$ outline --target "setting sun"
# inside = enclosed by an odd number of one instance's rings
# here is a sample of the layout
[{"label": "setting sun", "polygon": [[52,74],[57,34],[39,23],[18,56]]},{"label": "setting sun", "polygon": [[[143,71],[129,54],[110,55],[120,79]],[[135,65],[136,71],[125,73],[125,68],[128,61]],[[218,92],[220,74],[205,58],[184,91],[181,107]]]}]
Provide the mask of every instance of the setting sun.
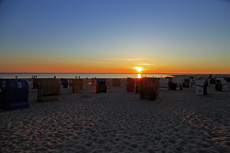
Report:
[{"label": "setting sun", "polygon": [[140,67],[135,67],[135,69],[139,72],[142,70],[144,70]]}]

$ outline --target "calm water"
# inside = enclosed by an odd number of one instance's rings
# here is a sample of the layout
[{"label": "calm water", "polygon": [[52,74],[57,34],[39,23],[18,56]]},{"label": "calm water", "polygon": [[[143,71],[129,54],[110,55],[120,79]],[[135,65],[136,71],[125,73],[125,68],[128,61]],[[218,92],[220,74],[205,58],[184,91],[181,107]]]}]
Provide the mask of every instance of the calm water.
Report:
[{"label": "calm water", "polygon": [[138,73],[140,74],[122,73],[0,73],[0,78],[15,78],[17,75],[17,78],[32,78],[33,76],[37,76],[37,78],[54,78],[55,75],[57,79],[58,78],[73,78],[81,76],[79,77],[82,78],[87,78],[85,77],[91,78],[95,77],[100,78],[128,78],[126,77],[138,78],[146,76],[147,77],[164,77],[174,75],[176,74],[144,74]]}]

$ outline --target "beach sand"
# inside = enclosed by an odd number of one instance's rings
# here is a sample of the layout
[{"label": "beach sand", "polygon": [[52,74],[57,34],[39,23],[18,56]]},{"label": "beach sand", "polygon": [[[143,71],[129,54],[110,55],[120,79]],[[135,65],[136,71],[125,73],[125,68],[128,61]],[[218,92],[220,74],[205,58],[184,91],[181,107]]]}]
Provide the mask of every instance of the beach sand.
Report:
[{"label": "beach sand", "polygon": [[[106,93],[102,93],[94,94],[88,84],[87,80],[84,80],[84,86],[81,93],[72,93],[72,88],[63,88],[61,85],[61,94],[58,101],[40,102],[37,101],[37,89],[32,89],[32,82],[29,80],[29,96],[30,108],[8,111],[0,110],[0,152],[77,152],[86,153],[90,152],[94,153],[111,152],[144,152],[149,153],[154,152],[177,153],[186,152],[209,153],[230,152],[230,89],[226,92],[215,91],[215,85],[211,84],[208,88],[208,95],[202,96],[197,96],[195,84],[192,88],[183,88],[183,90],[171,91],[160,91],[160,98],[155,101],[140,100],[140,95],[135,93],[126,92],[126,79],[122,79],[121,83],[121,87],[112,87],[112,80],[110,80],[110,86]],[[230,88],[230,82],[227,87]]]}]

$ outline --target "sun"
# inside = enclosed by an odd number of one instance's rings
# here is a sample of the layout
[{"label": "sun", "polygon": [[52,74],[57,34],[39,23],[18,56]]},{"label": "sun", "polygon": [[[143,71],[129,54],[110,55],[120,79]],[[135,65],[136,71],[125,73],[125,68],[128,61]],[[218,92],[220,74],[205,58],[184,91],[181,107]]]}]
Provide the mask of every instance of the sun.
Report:
[{"label": "sun", "polygon": [[143,69],[140,67],[135,67],[135,69],[139,72],[141,72]]}]

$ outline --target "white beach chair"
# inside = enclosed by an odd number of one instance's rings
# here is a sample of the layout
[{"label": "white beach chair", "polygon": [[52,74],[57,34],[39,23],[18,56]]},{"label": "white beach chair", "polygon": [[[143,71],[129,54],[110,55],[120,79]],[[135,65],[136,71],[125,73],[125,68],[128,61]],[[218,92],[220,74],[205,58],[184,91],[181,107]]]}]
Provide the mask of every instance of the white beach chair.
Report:
[{"label": "white beach chair", "polygon": [[172,83],[178,84],[177,85],[176,90],[181,90],[182,88],[182,83],[181,79],[176,77],[172,77]]},{"label": "white beach chair", "polygon": [[169,90],[169,79],[165,78],[161,78],[160,80],[159,78],[160,85],[159,90]]},{"label": "white beach chair", "polygon": [[227,81],[223,78],[217,78],[216,81],[215,86],[215,90],[220,91],[227,91]]},{"label": "white beach chair", "polygon": [[207,88],[208,84],[206,79],[201,79],[203,80],[197,80],[196,83],[196,95],[207,95]]}]

